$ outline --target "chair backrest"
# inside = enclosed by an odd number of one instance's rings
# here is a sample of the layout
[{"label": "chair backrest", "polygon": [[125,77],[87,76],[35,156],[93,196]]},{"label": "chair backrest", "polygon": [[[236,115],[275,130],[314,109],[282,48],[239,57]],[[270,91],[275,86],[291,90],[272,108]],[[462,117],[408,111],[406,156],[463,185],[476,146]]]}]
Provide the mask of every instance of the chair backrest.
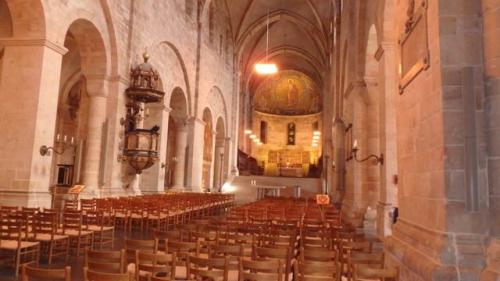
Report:
[{"label": "chair backrest", "polygon": [[387,268],[381,269],[377,268],[367,265],[355,265],[354,270],[354,279],[355,281],[368,279],[372,279],[384,281],[399,281],[399,268]]},{"label": "chair backrest", "polygon": [[303,261],[320,261],[324,262],[337,261],[337,253],[335,250],[331,250],[327,248],[313,247],[302,247],[300,250],[300,260]]},{"label": "chair backrest", "polygon": [[71,281],[71,268],[68,266],[62,269],[50,269],[40,268],[34,267],[30,265],[23,265],[21,272],[21,281],[29,281],[32,279],[39,280],[41,279],[48,280]]},{"label": "chair backrest", "polygon": [[167,240],[166,243],[166,252],[171,253],[177,253],[178,258],[179,257],[184,257],[188,255],[189,254],[198,254],[200,250],[200,243],[198,242],[186,242]]},{"label": "chair backrest", "polygon": [[229,245],[224,245],[218,244],[220,245],[210,245],[210,251],[211,255],[216,256],[229,256],[240,257],[244,255],[244,250],[243,245],[239,244]]},{"label": "chair backrest", "polygon": [[133,274],[129,272],[125,273],[107,273],[90,270],[88,268],[84,267],[84,281],[133,281],[134,279]]},{"label": "chair backrest", "polygon": [[152,253],[156,253],[158,250],[158,246],[159,242],[158,239],[148,240],[138,240],[126,239],[125,241],[125,245],[126,261],[128,262],[132,262],[135,260],[136,256],[136,250],[147,251],[151,252]]},{"label": "chair backrest", "polygon": [[206,258],[194,255],[187,255],[187,276],[189,281],[193,276],[196,281],[199,278],[203,280],[208,279],[214,281],[228,281],[228,267],[229,263],[227,257],[217,258],[210,257]]},{"label": "chair backrest", "polygon": [[96,209],[96,200],[94,199],[80,199],[80,209],[83,211],[92,211]]},{"label": "chair backrest", "polygon": [[80,233],[82,229],[82,224],[83,220],[82,213],[81,211],[71,210],[66,210],[63,212],[62,219],[63,229],[63,233],[66,233],[67,230],[74,230],[79,232]]},{"label": "chair backrest", "polygon": [[51,240],[57,232],[58,226],[58,217],[56,213],[48,212],[41,212],[36,214],[35,213],[33,224],[33,230],[35,237],[38,235],[43,234],[47,234],[51,235]]},{"label": "chair backrest", "polygon": [[258,261],[246,260],[240,257],[239,266],[239,281],[282,281],[283,275],[283,264],[281,260]]},{"label": "chair backrest", "polygon": [[124,273],[126,269],[125,250],[113,251],[101,251],[86,249],[85,253],[84,266],[93,271],[105,272],[110,273]]},{"label": "chair backrest", "polygon": [[330,261],[326,262],[322,261],[295,261],[293,267],[295,272],[294,276],[297,278],[297,281],[333,281],[340,280],[341,276],[341,269],[340,264],[334,261]]},{"label": "chair backrest", "polygon": [[383,252],[379,253],[367,253],[357,252],[353,251],[353,252],[349,251],[348,254],[348,263],[351,271],[353,271],[354,265],[359,265],[363,264],[366,265],[370,265],[373,267],[383,268],[384,266],[384,254]]},{"label": "chair backrest", "polygon": [[176,253],[169,254],[161,253],[154,253],[146,251],[136,250],[135,266],[136,280],[139,280],[140,274],[142,272],[149,272],[152,276],[159,272],[164,272],[167,278],[175,279],[175,273],[177,258]]}]

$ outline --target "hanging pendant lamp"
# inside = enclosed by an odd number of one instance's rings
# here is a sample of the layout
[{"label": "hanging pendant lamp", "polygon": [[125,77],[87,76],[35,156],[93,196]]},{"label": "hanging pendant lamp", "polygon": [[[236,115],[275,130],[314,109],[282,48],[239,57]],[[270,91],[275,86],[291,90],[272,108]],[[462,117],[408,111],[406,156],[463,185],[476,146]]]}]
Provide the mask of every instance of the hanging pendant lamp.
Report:
[{"label": "hanging pendant lamp", "polygon": [[278,71],[276,64],[270,63],[268,61],[269,40],[269,9],[267,12],[266,34],[266,53],[265,60],[264,62],[260,62],[255,64],[255,70],[258,74],[265,75],[269,75],[277,73]]}]

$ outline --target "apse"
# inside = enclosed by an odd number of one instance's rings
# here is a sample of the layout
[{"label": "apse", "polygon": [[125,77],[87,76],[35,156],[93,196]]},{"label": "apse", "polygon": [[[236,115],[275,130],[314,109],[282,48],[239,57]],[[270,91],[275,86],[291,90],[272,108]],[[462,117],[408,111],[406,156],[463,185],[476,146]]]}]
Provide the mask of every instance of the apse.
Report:
[{"label": "apse", "polygon": [[256,158],[262,174],[266,176],[307,177],[318,177],[318,173],[321,154],[321,127],[322,113],[321,92],[319,87],[310,77],[303,73],[295,70],[284,70],[263,80],[256,89],[252,97],[252,108],[251,129],[253,133],[247,136],[252,139],[252,156]]}]

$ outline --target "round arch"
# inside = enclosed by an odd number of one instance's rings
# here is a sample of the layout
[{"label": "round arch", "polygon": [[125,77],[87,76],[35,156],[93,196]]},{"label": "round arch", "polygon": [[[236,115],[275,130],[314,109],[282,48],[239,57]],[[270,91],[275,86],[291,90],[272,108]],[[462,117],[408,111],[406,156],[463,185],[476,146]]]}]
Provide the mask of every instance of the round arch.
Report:
[{"label": "round arch", "polygon": [[190,82],[185,62],[178,48],[172,43],[168,41],[161,41],[153,46],[165,46],[175,54],[175,57],[180,66],[184,82],[183,88],[178,85],[175,86],[172,92],[173,94],[177,90],[181,90],[185,97],[187,102],[187,106],[186,111],[188,116],[192,116],[192,96]]},{"label": "round arch", "polygon": [[68,28],[65,37],[71,37],[76,41],[81,60],[81,66],[83,75],[87,76],[87,80],[95,79],[104,80],[108,73],[108,60],[106,48],[102,34],[94,24],[89,20],[80,18],[72,22]]},{"label": "round arch", "polygon": [[[41,39],[46,37],[46,22],[45,11],[41,0],[36,0],[34,1],[5,1],[9,9],[12,21],[12,29],[14,37],[31,38]],[[28,19],[28,22],[25,20]]]}]

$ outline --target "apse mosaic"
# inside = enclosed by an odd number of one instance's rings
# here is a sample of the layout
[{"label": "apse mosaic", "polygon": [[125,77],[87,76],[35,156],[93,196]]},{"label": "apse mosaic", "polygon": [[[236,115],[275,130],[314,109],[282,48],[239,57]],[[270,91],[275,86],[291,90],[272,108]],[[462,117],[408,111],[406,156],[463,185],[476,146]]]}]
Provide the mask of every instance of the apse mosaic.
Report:
[{"label": "apse mosaic", "polygon": [[258,87],[253,99],[253,108],[258,111],[271,114],[284,115],[304,115],[317,113],[321,111],[321,101],[320,91],[316,84],[305,74],[295,71],[288,70],[286,71],[280,71],[280,73],[269,78]]}]

